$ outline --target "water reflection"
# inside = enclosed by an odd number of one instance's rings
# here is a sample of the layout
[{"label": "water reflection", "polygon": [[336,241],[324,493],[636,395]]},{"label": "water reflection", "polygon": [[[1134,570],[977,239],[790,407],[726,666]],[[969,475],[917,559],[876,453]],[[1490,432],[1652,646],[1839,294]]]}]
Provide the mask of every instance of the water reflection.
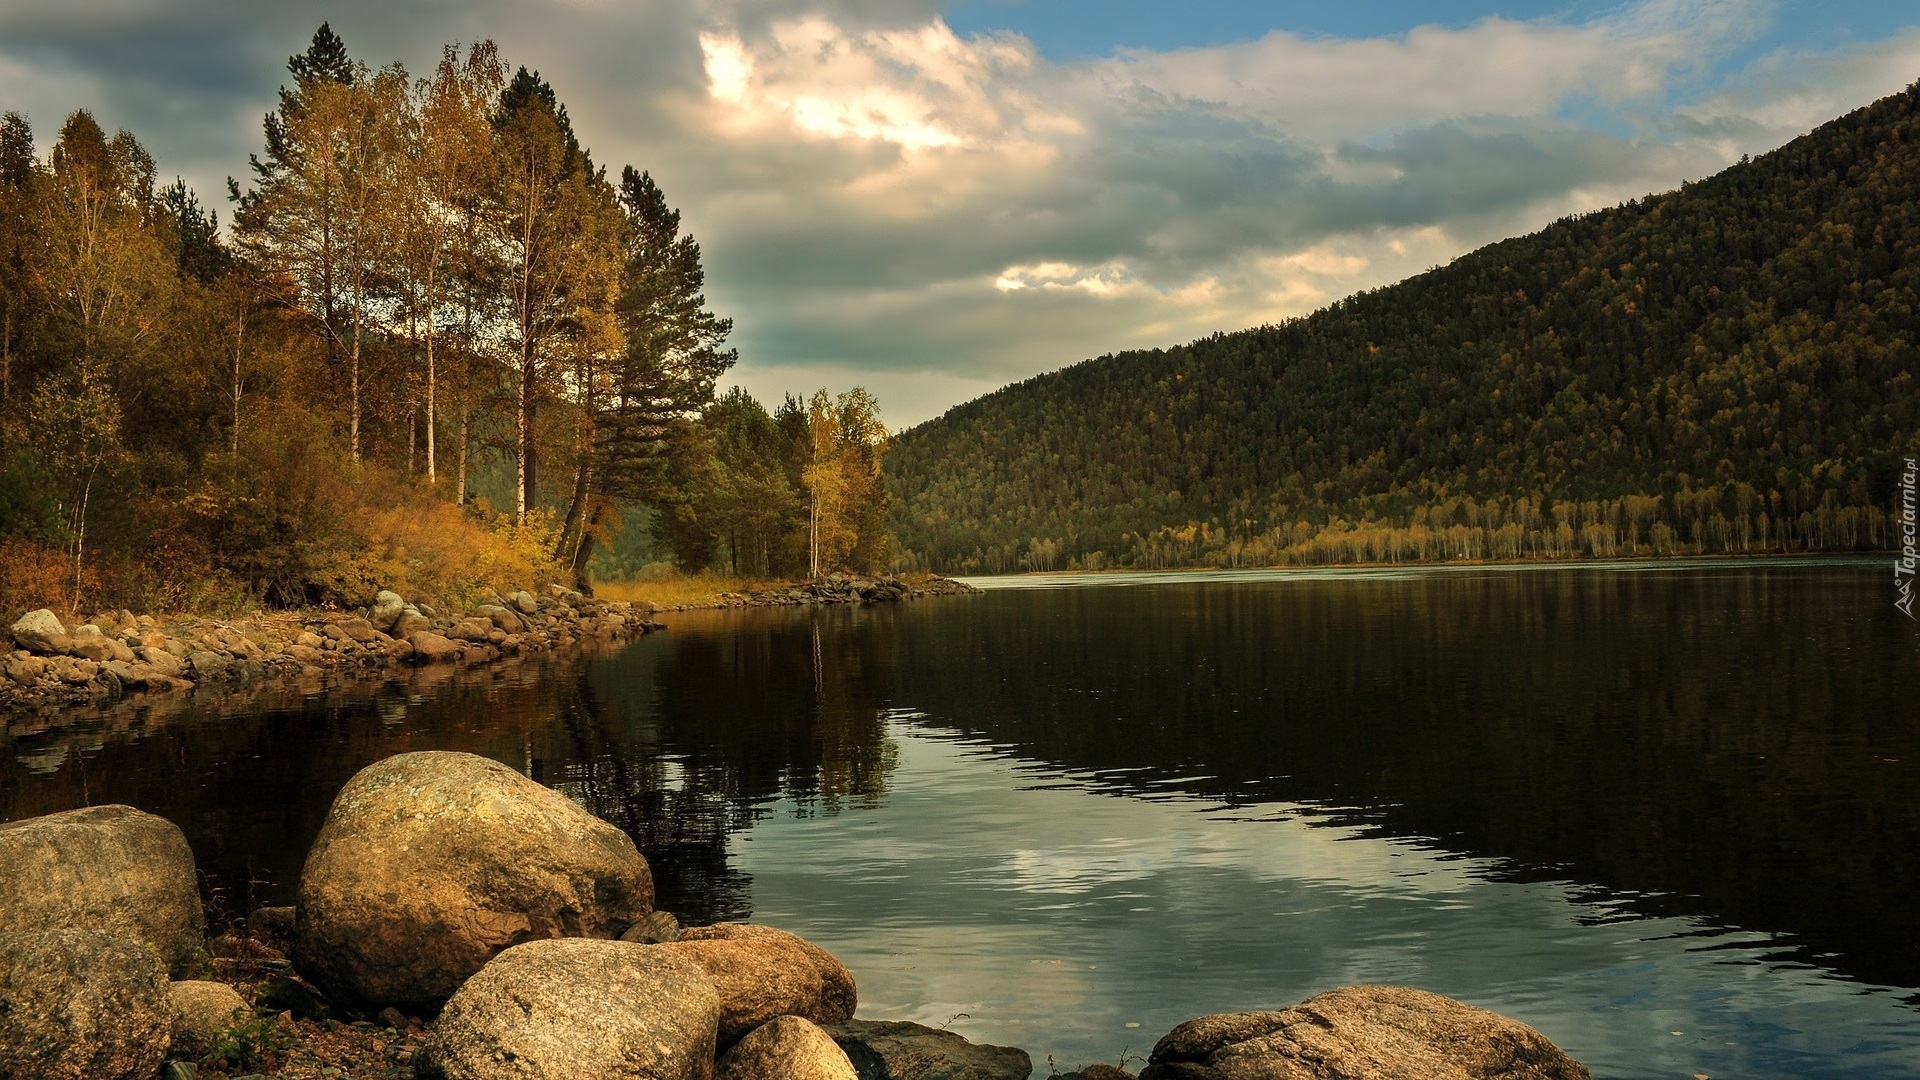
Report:
[{"label": "water reflection", "polygon": [[1795,936],[1798,956],[1873,982],[1920,987],[1920,695],[1912,690],[1918,634],[1891,606],[1881,563],[1829,566],[1753,566],[1646,574],[1598,570],[1450,572],[1265,582],[1003,592],[903,621],[898,643],[899,698],[925,713],[931,726],[965,732],[1021,757],[1069,767],[1092,783],[1128,793],[1195,792],[1247,804],[1284,799],[1337,809],[1335,820],[1502,861],[1502,872],[1518,880],[1575,879],[1654,915],[1693,914]]},{"label": "water reflection", "polygon": [[492,757],[570,794],[631,833],[654,867],[660,905],[697,924],[750,915],[751,879],[729,865],[727,841],[784,796],[805,814],[874,804],[885,791],[894,753],[875,694],[890,678],[890,636],[856,612],[809,627],[772,627],[719,636],[650,635],[619,654],[538,659],[482,671],[428,670],[387,682],[264,688],[153,701],[69,717],[22,717],[0,744],[0,821],[94,804],[123,801],[166,817],[184,828],[215,900],[236,914],[257,903],[290,902],[301,864],[336,792],[357,769],[392,754],[421,749],[460,750]]},{"label": "water reflection", "polygon": [[[259,690],[88,716],[16,719],[0,748],[0,819],[119,800],[175,819],[231,905],[286,899],[332,795],[358,767],[404,749],[460,749],[491,756],[565,791],[632,833],[654,863],[663,905],[693,922],[758,915],[820,936],[852,959],[875,1006],[939,1024],[962,1010],[994,1015],[991,1035],[1038,1049],[1063,1036],[1250,1004],[1280,1004],[1358,977],[1419,982],[1567,1025],[1599,1057],[1670,1036],[1632,1024],[1713,1029],[1716,1051],[1662,1056],[1760,1074],[1833,1072],[1794,1056],[1919,1074],[1910,1012],[1860,1004],[1779,973],[1794,964],[1883,986],[1920,988],[1920,703],[1909,690],[1920,636],[1893,610],[1880,564],[1695,567],[1652,575],[1596,569],[1326,575],[1025,590],[891,607],[677,614],[672,630],[603,655],[344,687]],[[1083,931],[1109,950],[1097,974],[1058,954]],[[1054,1034],[1015,1038],[1029,1019]]]}]

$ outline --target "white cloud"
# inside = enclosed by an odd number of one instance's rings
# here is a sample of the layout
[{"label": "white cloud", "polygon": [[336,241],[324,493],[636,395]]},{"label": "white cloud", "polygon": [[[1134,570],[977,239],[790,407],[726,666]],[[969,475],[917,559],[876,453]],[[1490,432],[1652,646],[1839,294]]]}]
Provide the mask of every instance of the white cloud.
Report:
[{"label": "white cloud", "polygon": [[[1450,259],[1476,245],[1708,173],[1903,85],[1920,67],[1920,30],[1826,55],[1781,49],[1736,72],[1726,59],[1766,30],[1772,0],[1639,0],[1595,21],[1486,19],[1462,28],[1424,27],[1380,39],[1313,38],[1278,30],[1252,42],[1054,64],[1017,34],[958,35],[939,16],[935,0],[674,0],[635,6],[588,0],[478,0],[455,11],[346,0],[326,12],[358,57],[426,70],[443,40],[490,36],[552,80],[598,160],[650,169],[708,254],[710,299],[736,321],[742,381],[757,393],[860,380],[880,388],[895,422],[920,420],[978,390],[1115,349],[1163,344],[1286,317]],[[137,0],[81,0],[58,9],[0,2],[0,107],[29,107],[44,138],[71,107],[92,106],[109,127],[125,125],[208,196],[244,167],[287,54],[300,50],[319,15],[290,0],[263,2],[245,24],[221,18],[214,0],[179,0],[165,11]]]}]

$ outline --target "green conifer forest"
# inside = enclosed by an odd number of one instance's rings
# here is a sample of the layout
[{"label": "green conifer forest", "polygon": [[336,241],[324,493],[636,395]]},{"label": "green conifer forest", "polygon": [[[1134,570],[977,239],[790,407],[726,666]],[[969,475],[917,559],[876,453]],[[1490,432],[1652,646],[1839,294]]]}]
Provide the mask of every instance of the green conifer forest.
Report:
[{"label": "green conifer forest", "polygon": [[1920,89],[1910,88],[1708,179],[1485,247],[1407,281],[1350,297],[1308,316],[1169,348],[1100,357],[1008,387],[898,435],[886,460],[902,560],[946,571],[1343,563],[1458,559],[1832,551],[1888,547],[1894,487],[1903,456],[1916,450],[1920,228]]}]

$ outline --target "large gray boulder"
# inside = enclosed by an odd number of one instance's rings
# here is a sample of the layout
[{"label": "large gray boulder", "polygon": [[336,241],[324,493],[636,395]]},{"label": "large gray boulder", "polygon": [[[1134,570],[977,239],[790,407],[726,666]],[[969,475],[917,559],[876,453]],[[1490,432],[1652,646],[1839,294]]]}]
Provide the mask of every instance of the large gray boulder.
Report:
[{"label": "large gray boulder", "polygon": [[432,1011],[499,952],[525,941],[562,937],[616,938],[651,911],[653,888],[649,868],[627,835],[559,794],[490,759],[453,752],[418,752],[388,758],[357,773],[339,793],[305,863],[297,899],[294,944],[296,962],[331,998],[367,1009],[391,1004],[409,1012]]},{"label": "large gray boulder", "polygon": [[368,615],[368,619],[374,627],[384,632],[390,631],[401,614],[407,609],[408,605],[402,596],[390,590],[383,590],[377,593]]},{"label": "large gray boulder", "polygon": [[826,1032],[812,1022],[796,1016],[782,1016],[754,1029],[717,1060],[715,1080],[859,1080],[859,1076],[845,1053]]},{"label": "large gray boulder", "polygon": [[857,1006],[857,989],[852,975],[833,955],[793,934],[764,926],[726,923],[682,930],[676,940],[652,947],[677,953],[701,966],[711,977],[721,997],[720,1042],[723,1047],[779,1016],[795,1015],[822,1025],[851,1020]]},{"label": "large gray boulder", "polygon": [[9,634],[20,647],[42,655],[53,655],[65,652],[71,643],[67,629],[51,610],[41,609],[26,613],[9,627]]},{"label": "large gray boulder", "polygon": [[192,852],[181,829],[164,819],[121,804],[79,809],[0,825],[0,928],[14,930],[90,929],[118,935],[153,947],[166,965],[178,971],[204,943],[204,916]]},{"label": "large gray boulder", "polygon": [[24,932],[0,932],[0,1077],[39,1080],[152,1080],[169,1051],[173,1018],[165,968],[152,949],[126,938],[93,930],[62,929]]},{"label": "large gray boulder", "polygon": [[462,986],[448,1002],[428,1034],[415,1063],[418,1075],[429,1080],[711,1080],[720,999],[701,968],[658,947],[615,941],[570,939],[531,942],[503,951]]},{"label": "large gray boulder", "polygon": [[1536,1030],[1515,1020],[1425,990],[1357,985],[1330,991],[1285,1010],[1205,1016],[1179,1025],[1157,1043],[1140,1080],[1523,1080],[1589,1080],[1590,1073]]},{"label": "large gray boulder", "polygon": [[971,1042],[958,1034],[906,1021],[853,1021],[823,1026],[852,1062],[861,1080],[1027,1080],[1033,1071],[1029,1054],[1016,1048]]}]

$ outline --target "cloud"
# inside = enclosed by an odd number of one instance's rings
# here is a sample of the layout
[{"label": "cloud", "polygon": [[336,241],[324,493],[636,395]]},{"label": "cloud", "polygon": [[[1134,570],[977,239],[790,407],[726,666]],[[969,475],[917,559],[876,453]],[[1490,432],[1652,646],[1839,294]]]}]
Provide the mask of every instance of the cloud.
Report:
[{"label": "cloud", "polygon": [[[1780,46],[1736,67],[1769,30],[1768,0],[1639,0],[1595,21],[1489,19],[1371,39],[1312,38],[1278,29],[1255,41],[1055,63],[1016,33],[956,34],[931,0],[561,0],[415,4],[345,0],[325,12],[358,57],[428,70],[442,42],[489,36],[553,81],[598,160],[650,169],[707,253],[710,299],[736,320],[741,382],[762,396],[861,381],[878,390],[894,422],[916,421],[997,384],[1119,348],[1160,345],[1286,317],[1443,262],[1479,244],[1709,173],[1905,84],[1920,67],[1920,30],[1820,55]],[[253,6],[242,20],[214,0],[90,0],[48,5],[0,2],[0,107],[29,109],[44,138],[71,107],[92,106],[109,126],[126,126],[207,195],[242,170],[289,54],[303,47],[317,15],[286,0]]]}]

